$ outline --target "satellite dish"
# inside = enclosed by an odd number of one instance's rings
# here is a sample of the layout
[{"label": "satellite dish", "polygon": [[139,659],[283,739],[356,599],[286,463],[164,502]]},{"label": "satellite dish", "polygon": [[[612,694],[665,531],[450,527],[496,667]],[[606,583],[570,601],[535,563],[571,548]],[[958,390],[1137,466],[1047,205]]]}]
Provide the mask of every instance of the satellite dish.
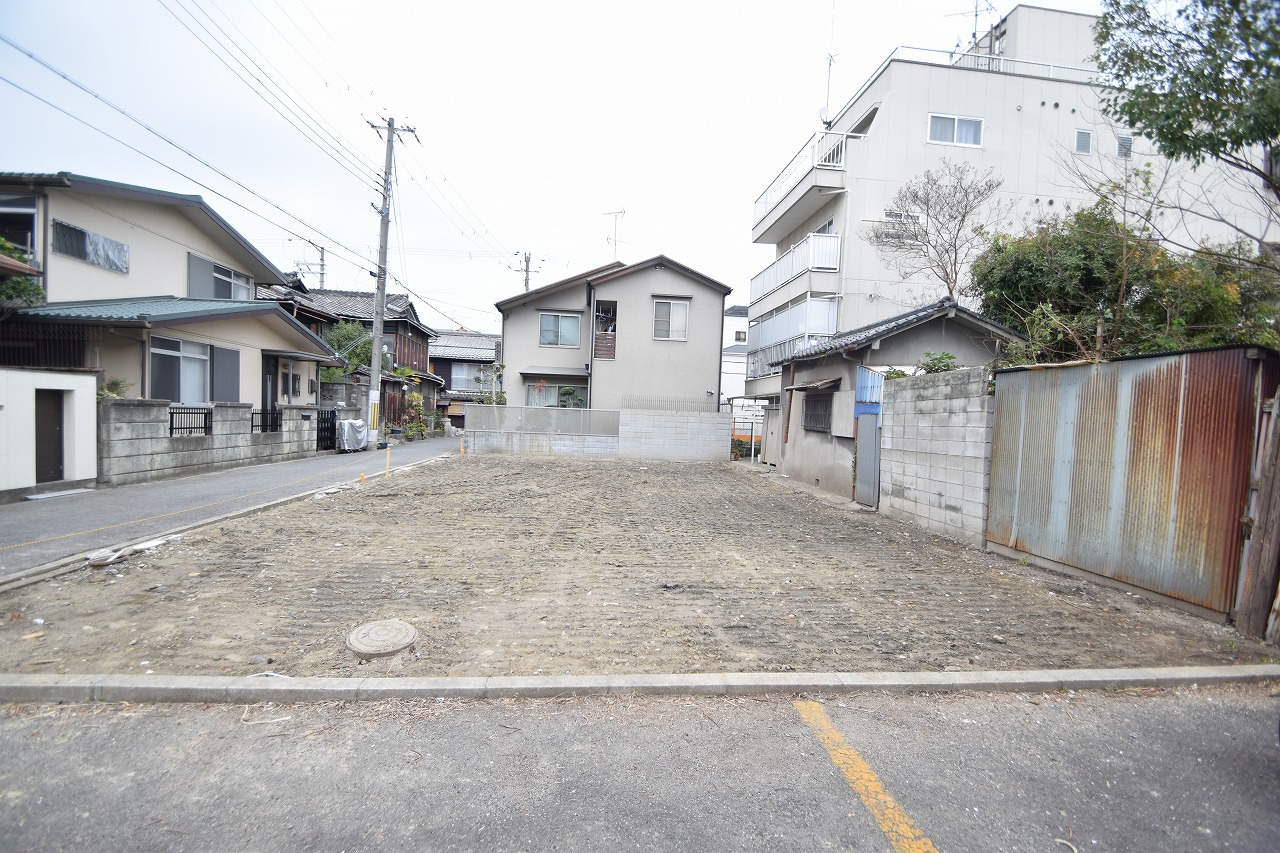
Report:
[{"label": "satellite dish", "polygon": [[818,111],[818,116],[819,120],[826,124],[828,123],[829,115],[828,108],[825,106]]}]

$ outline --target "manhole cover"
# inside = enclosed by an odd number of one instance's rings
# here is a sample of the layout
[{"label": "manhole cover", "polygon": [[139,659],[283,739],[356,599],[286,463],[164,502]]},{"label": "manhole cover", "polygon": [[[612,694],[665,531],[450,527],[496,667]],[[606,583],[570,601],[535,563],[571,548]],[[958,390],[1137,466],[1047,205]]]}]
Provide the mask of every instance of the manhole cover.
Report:
[{"label": "manhole cover", "polygon": [[388,619],[368,623],[357,628],[347,636],[346,645],[353,653],[362,659],[369,659],[393,655],[414,645],[418,636],[418,630],[413,626],[399,619]]}]

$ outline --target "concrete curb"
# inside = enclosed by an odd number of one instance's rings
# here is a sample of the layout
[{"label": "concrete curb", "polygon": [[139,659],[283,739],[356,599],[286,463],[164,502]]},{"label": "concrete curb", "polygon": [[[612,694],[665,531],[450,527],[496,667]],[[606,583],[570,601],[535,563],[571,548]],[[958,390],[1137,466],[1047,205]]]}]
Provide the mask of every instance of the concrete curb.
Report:
[{"label": "concrete curb", "polygon": [[366,678],[0,674],[0,703],[45,702],[230,703],[352,701],[437,698],[539,698],[616,695],[639,696],[718,696],[875,691],[902,693],[935,693],[966,691],[1043,692],[1220,684],[1280,680],[1280,664],[987,672],[750,673],[581,676]]},{"label": "concrete curb", "polygon": [[[273,507],[310,498],[319,493],[360,483],[357,477],[267,501],[263,503],[195,521],[158,533],[95,548],[0,577],[0,594],[82,568],[88,555],[104,548],[117,551],[134,544],[155,539],[166,539],[206,525],[221,523],[254,514]],[[452,456],[452,451],[391,468],[389,473],[396,473]]]}]

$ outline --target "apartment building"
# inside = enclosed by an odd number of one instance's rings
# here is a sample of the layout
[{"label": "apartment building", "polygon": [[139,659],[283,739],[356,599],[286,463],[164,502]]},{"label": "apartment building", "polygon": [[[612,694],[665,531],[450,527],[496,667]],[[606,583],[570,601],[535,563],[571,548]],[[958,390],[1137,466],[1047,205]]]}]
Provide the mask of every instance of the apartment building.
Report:
[{"label": "apartment building", "polygon": [[[776,245],[776,260],[752,279],[750,289],[746,395],[778,400],[782,389],[781,363],[798,351],[829,340],[839,332],[865,327],[946,297],[945,288],[923,275],[905,280],[882,261],[865,236],[871,225],[918,215],[893,209],[892,199],[906,181],[947,161],[964,161],[1002,177],[1001,200],[1015,211],[1008,227],[1015,231],[1038,218],[1093,203],[1090,193],[1072,173],[1110,174],[1156,159],[1151,144],[1102,116],[1092,65],[1094,16],[1019,5],[964,53],[897,47],[840,110],[829,117],[757,199],[752,222],[752,242]],[[1235,238],[1227,226],[1190,235],[1190,243]],[[1185,179],[1214,187],[1214,168],[1210,163]],[[1259,216],[1241,205],[1233,213],[1244,219]]]}]

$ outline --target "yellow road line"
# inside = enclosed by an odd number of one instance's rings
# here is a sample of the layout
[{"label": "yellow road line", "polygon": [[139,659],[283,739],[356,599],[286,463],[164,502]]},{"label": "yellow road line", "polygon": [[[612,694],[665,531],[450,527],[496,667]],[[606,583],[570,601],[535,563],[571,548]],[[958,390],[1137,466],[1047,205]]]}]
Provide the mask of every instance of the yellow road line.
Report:
[{"label": "yellow road line", "polygon": [[1,551],[47,543],[59,540],[147,522],[172,516],[205,509],[260,494],[277,490],[323,476],[366,460],[355,458],[351,461],[299,479],[282,483],[260,490],[246,493],[199,506],[191,507],[171,512],[114,524],[6,546],[0,546]]},{"label": "yellow road line", "polygon": [[930,839],[924,836],[894,798],[884,787],[871,767],[832,724],[821,704],[810,701],[795,701],[793,705],[803,720],[809,725],[832,760],[875,819],[896,853],[937,853],[937,849]]}]

